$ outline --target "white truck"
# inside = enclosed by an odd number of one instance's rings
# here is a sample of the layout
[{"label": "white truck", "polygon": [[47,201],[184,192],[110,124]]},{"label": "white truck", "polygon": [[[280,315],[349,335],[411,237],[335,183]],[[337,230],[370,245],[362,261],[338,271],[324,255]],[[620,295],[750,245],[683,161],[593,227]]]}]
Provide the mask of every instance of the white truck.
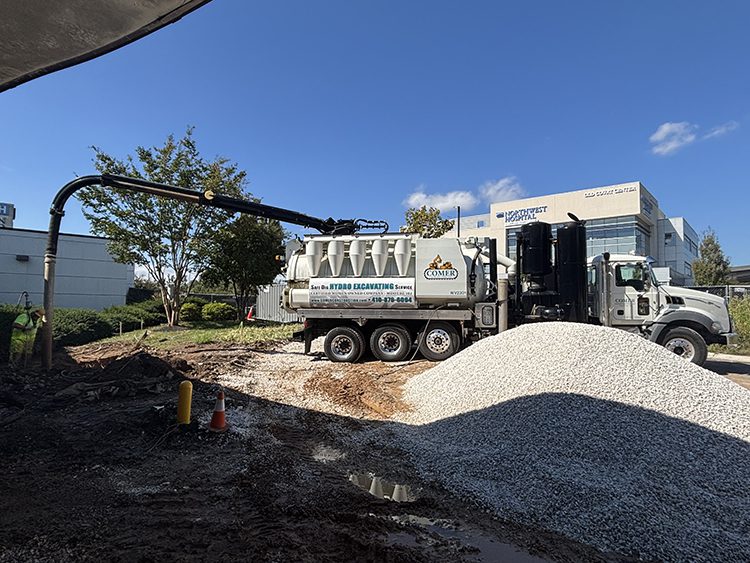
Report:
[{"label": "white truck", "polygon": [[454,354],[464,344],[526,322],[565,321],[594,323],[635,331],[700,365],[705,359],[708,343],[731,344],[735,338],[725,300],[697,291],[657,284],[648,258],[605,254],[587,261],[585,223],[572,216],[571,222],[559,227],[553,239],[550,224],[537,222],[524,225],[517,238],[517,262],[498,254],[494,238],[453,238],[425,239],[409,233],[358,234],[328,234],[307,236],[299,247],[288,252],[286,269],[287,285],[281,302],[284,308],[304,318],[304,329],[297,336],[304,339],[307,354],[313,339],[325,335],[325,356],[336,362],[356,362],[369,350],[382,361],[401,361],[419,351],[429,360],[442,360]]},{"label": "white truck", "polygon": [[592,321],[608,326],[638,331],[651,340],[701,366],[706,359],[708,343],[732,345],[736,338],[725,299],[708,293],[659,283],[652,270],[653,260],[649,258],[605,253],[589,260],[589,310]]}]

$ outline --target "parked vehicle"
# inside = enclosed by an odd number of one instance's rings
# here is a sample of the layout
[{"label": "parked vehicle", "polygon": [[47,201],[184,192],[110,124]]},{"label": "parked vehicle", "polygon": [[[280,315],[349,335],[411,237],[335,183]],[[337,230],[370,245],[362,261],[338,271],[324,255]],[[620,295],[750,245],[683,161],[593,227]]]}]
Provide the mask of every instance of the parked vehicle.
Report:
[{"label": "parked vehicle", "polygon": [[303,317],[305,329],[297,335],[305,340],[307,353],[314,338],[325,335],[324,351],[332,362],[356,362],[368,350],[382,361],[402,361],[418,350],[429,360],[442,360],[451,356],[464,344],[526,322],[565,321],[593,323],[635,331],[695,363],[705,362],[708,343],[731,344],[735,338],[725,300],[692,290],[661,286],[654,278],[649,258],[604,254],[587,261],[585,223],[571,215],[571,222],[559,227],[553,240],[550,224],[539,222],[525,224],[517,238],[517,262],[497,253],[495,239],[474,237],[426,239],[407,233],[309,235],[289,255],[286,269],[287,283],[282,300],[284,308]]}]

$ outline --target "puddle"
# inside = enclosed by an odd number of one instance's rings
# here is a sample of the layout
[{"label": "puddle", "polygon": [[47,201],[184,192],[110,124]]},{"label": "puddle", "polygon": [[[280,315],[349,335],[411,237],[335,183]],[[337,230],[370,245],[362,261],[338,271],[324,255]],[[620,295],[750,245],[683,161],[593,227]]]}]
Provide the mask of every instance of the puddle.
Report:
[{"label": "puddle", "polygon": [[333,447],[322,444],[318,444],[311,453],[314,460],[323,463],[328,463],[334,461],[338,461],[346,457],[345,453]]},{"label": "puddle", "polygon": [[[480,531],[467,526],[463,526],[458,523],[445,520],[437,520],[411,515],[404,515],[400,516],[391,516],[392,519],[400,523],[408,523],[416,525],[444,539],[455,541],[470,549],[471,553],[466,556],[465,561],[486,562],[492,562],[501,561],[505,563],[549,563],[549,560],[520,551],[511,544],[500,542]],[[417,543],[416,539],[411,535],[404,532],[395,532],[388,535],[388,545],[400,545],[414,547]]]},{"label": "puddle", "polygon": [[391,482],[383,479],[370,473],[353,473],[349,475],[349,481],[358,487],[369,492],[372,495],[381,499],[391,500],[397,502],[414,502],[418,497],[415,490],[408,485]]}]

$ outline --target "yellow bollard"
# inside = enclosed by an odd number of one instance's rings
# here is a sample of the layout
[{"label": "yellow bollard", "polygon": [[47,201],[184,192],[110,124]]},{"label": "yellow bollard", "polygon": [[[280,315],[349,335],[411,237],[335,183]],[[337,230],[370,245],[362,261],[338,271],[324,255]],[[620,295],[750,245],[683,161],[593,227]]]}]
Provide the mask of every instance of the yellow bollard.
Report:
[{"label": "yellow bollard", "polygon": [[177,414],[177,420],[178,424],[190,424],[191,407],[192,397],[192,383],[189,381],[184,381],[180,383],[179,390]]}]

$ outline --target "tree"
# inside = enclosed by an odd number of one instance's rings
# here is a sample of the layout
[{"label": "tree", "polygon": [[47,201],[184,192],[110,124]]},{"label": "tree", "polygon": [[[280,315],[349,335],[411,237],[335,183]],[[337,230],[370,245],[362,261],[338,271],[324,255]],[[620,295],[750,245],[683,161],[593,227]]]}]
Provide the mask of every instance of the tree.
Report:
[{"label": "tree", "polygon": [[[231,219],[232,214],[223,210],[130,191],[100,187],[91,187],[79,192],[77,196],[83,204],[84,216],[90,221],[92,233],[110,238],[109,249],[117,261],[142,265],[157,285],[161,295],[169,325],[178,325],[182,297],[189,292],[192,283],[207,264],[208,246],[219,229]],[[94,163],[99,172],[125,175],[202,191],[208,190],[235,197],[243,197],[247,174],[226,158],[218,157],[210,161],[201,157],[193,137],[193,128],[188,128],[183,138],[176,140],[173,135],[168,136],[163,146],[148,148],[140,146],[135,149],[135,157],[128,155],[123,161],[92,146],[95,153]]]},{"label": "tree", "polygon": [[703,235],[699,248],[699,258],[692,263],[693,274],[696,285],[723,285],[728,283],[730,272],[730,263],[728,258],[724,255],[715,232],[710,228]]},{"label": "tree", "polygon": [[251,296],[257,295],[258,286],[270,284],[280,272],[280,262],[275,258],[284,252],[284,241],[286,234],[279,222],[241,214],[235,221],[221,229],[220,234],[214,239],[208,267],[200,279],[206,283],[232,288],[240,318],[249,305]]},{"label": "tree", "polygon": [[425,238],[438,238],[449,231],[453,228],[453,221],[451,220],[442,218],[439,209],[432,207],[423,206],[419,208],[409,208],[405,213],[406,226],[401,228],[402,232],[412,232],[421,234]]}]

